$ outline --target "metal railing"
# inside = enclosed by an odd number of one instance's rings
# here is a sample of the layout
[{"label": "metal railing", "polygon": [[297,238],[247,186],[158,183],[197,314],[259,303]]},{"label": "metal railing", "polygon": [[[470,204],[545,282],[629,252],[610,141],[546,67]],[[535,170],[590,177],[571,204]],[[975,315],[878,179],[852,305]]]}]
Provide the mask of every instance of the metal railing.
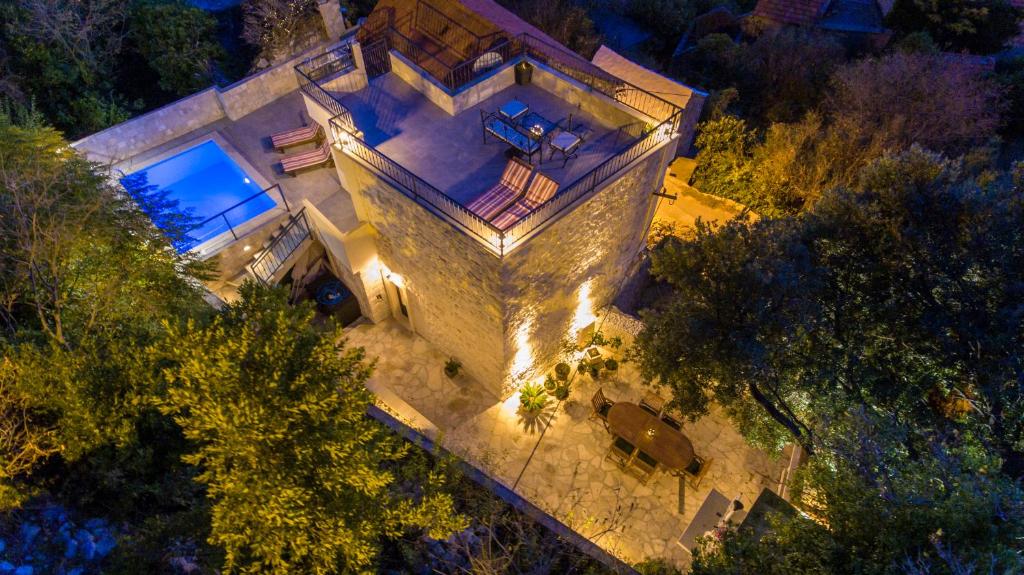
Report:
[{"label": "metal railing", "polygon": [[204,220],[195,226],[195,230],[201,230],[212,227],[212,231],[207,233],[205,238],[196,238],[196,246],[226,231],[219,227],[210,225],[222,219],[225,226],[235,240],[240,238],[227,215],[237,210],[255,199],[265,195],[269,197],[271,192],[276,191],[280,196],[287,212],[291,210],[281,187],[278,183],[263,190],[244,199],[214,215]]},{"label": "metal railing", "polygon": [[[362,140],[351,112],[324,90],[298,70],[303,89],[333,114],[329,124],[335,144],[340,145],[343,152],[359,160],[392,182],[401,193],[465,231],[500,257],[524,241],[530,234],[580,199],[595,190],[645,154],[672,138],[679,128],[683,110],[659,97],[621,80],[584,61],[577,62],[557,49],[524,33],[497,46],[511,56],[504,61],[530,58],[574,79],[598,92],[661,122],[652,128],[645,128],[637,139],[570,184],[561,188],[553,197],[509,228],[503,231],[477,215],[446,194]],[[399,46],[390,46],[406,55],[422,53],[424,58],[445,66],[396,30],[390,28],[385,31],[385,38],[398,40]],[[477,76],[469,72],[456,74],[449,67],[445,86],[463,86]],[[472,70],[475,58],[459,65]]]},{"label": "metal railing", "polygon": [[352,42],[355,38],[349,37],[346,41],[325,52],[306,59],[296,65],[296,69],[309,79],[313,81],[319,82],[328,77],[338,73],[347,71],[355,68],[355,62],[352,55]]},{"label": "metal railing", "polygon": [[459,226],[498,255],[503,255],[502,232],[496,227],[441,191],[362,140],[351,128],[344,125],[343,120],[332,118],[329,122],[336,144],[341,146],[342,151],[360,160],[375,171],[392,181],[398,190],[411,199]]},{"label": "metal railing", "polygon": [[249,267],[254,276],[263,284],[270,285],[274,276],[285,262],[310,235],[310,229],[304,208],[293,216],[282,230],[273,240],[268,247],[257,256]]}]

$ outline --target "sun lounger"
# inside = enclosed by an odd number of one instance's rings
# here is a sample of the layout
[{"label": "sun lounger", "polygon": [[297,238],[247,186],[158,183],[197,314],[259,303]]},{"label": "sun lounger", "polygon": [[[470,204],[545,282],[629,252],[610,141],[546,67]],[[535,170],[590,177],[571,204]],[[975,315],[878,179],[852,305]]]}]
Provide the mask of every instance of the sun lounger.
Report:
[{"label": "sun lounger", "polygon": [[480,217],[489,221],[507,208],[523,194],[528,180],[532,172],[532,167],[518,160],[513,158],[508,163],[500,180],[496,185],[469,204],[466,208]]},{"label": "sun lounger", "polygon": [[294,176],[296,172],[305,169],[315,167],[326,164],[332,160],[329,142],[325,141],[317,148],[312,150],[291,155],[286,157],[281,160],[282,169],[284,173]]},{"label": "sun lounger", "polygon": [[276,133],[271,136],[272,147],[280,153],[287,147],[313,142],[320,143],[324,136],[322,128],[319,124],[313,124],[290,130]]},{"label": "sun lounger", "polygon": [[534,177],[526,194],[497,216],[491,223],[500,229],[504,231],[554,196],[558,188],[558,183],[538,172]]}]

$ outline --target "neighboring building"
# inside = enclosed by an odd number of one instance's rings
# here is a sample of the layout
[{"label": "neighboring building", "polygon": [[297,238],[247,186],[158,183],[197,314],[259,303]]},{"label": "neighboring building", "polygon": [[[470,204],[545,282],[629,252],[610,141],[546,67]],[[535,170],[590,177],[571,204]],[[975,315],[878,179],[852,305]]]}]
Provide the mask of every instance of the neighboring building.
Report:
[{"label": "neighboring building", "polygon": [[884,27],[884,18],[892,8],[893,2],[889,0],[759,0],[752,14],[756,21],[765,27],[793,26],[812,27],[842,37],[849,45],[883,47],[891,36],[891,32]]},{"label": "neighboring building", "polygon": [[[670,91],[652,83],[654,74],[610,53],[589,63],[490,0],[380,0],[357,34],[324,53],[302,57],[224,89],[210,89],[75,143],[76,149],[123,172],[147,171],[155,178],[168,161],[193,152],[198,141],[216,141],[230,160],[198,158],[203,170],[175,184],[179,188],[198,186],[197,197],[213,198],[202,186],[220,174],[206,163],[236,164],[224,174],[245,174],[245,185],[268,191],[254,201],[245,188],[222,202],[224,210],[210,216],[196,253],[220,256],[221,279],[210,286],[215,295],[228,300],[246,275],[274,284],[288,276],[298,294],[312,274],[327,270],[350,291],[364,317],[376,323],[392,317],[462,364],[467,373],[496,395],[507,397],[519,384],[543,373],[563,348],[563,342],[589,326],[638,262],[666,170],[680,142],[688,145],[705,95],[672,82]],[[314,171],[292,178],[277,176],[280,157],[263,142],[269,133],[299,125],[302,116],[324,127],[335,169]],[[513,146],[484,131],[485,118],[509,139],[541,152],[531,158],[530,182],[554,182],[540,205],[528,205],[521,193],[515,205],[494,215],[479,207],[480,199],[499,183]],[[582,137],[582,144],[564,160],[549,144],[553,135],[564,130]],[[514,100],[528,104],[533,120],[502,120],[497,111]],[[517,66],[531,69],[531,81],[517,84]]]}]

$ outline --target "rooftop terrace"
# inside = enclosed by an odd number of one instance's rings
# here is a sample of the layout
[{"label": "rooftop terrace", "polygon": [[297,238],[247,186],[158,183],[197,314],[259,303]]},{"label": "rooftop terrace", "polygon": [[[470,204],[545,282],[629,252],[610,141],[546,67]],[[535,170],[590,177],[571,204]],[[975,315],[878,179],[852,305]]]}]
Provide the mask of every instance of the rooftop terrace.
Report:
[{"label": "rooftop terrace", "polygon": [[[670,139],[679,127],[681,110],[661,98],[607,74],[586,61],[526,34],[500,39],[495,46],[454,66],[440,62],[396,30],[384,28],[362,51],[367,64],[359,64],[346,46],[298,65],[301,89],[332,114],[331,127],[335,142],[344,151],[395,183],[399,190],[477,240],[499,256],[505,255],[555,216],[614,177],[633,162]],[[583,137],[583,144],[567,162],[544,141],[530,160],[535,170],[558,183],[557,193],[504,231],[465,207],[497,183],[512,152],[509,145],[485,134],[482,117],[517,99],[548,121],[570,131]],[[360,65],[373,67],[369,84],[352,91],[343,79]],[[534,84],[518,85],[511,83],[513,65],[526,61],[534,66]],[[489,57],[496,65],[478,66]]]}]

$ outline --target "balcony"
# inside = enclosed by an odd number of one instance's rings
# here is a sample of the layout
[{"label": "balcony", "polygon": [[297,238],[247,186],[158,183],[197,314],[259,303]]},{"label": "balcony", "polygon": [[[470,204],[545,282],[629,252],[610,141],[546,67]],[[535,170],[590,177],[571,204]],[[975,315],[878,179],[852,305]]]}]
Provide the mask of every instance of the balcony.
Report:
[{"label": "balcony", "polygon": [[[638,159],[671,139],[679,126],[681,110],[666,101],[607,74],[583,60],[566,56],[563,48],[548,45],[525,34],[498,40],[499,65],[479,66],[481,58],[495,59],[494,49],[453,66],[424,53],[404,35],[387,28],[373,38],[389,67],[392,59],[430,84],[426,86],[455,100],[475,90],[484,95],[451,114],[396,72],[386,72],[370,80],[367,87],[354,91],[337,90],[337,77],[355,65],[346,47],[312,60],[297,69],[303,91],[334,115],[329,124],[337,147],[391,182],[402,193],[475,239],[497,256],[504,256],[561,213],[632,165]],[[504,231],[464,208],[498,181],[506,163],[508,146],[484,135],[480,112],[492,113],[512,99],[527,103],[532,111],[565,128],[571,119],[573,130],[586,135],[576,156],[565,162],[545,146],[533,161],[535,169],[559,184],[556,195]],[[510,68],[523,60],[534,65],[535,83],[526,86],[494,81],[498,74],[512,75]],[[498,86],[494,90],[478,88],[487,81]]]}]

